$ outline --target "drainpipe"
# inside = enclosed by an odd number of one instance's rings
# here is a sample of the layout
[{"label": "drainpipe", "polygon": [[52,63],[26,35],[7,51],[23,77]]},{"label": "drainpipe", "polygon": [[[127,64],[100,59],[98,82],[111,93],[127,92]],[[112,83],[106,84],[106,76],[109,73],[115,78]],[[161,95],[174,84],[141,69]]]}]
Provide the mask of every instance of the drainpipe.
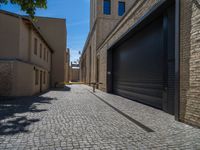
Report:
[{"label": "drainpipe", "polygon": [[50,68],[49,79],[49,83],[51,89],[52,86],[52,67],[53,69],[52,65],[53,63],[52,62],[52,58],[53,52],[50,52],[51,56],[50,57],[51,61],[50,62]]},{"label": "drainpipe", "polygon": [[28,61],[31,62],[31,56],[32,42],[32,28],[33,27],[29,26],[29,43],[28,56]]},{"label": "drainpipe", "polygon": [[176,14],[175,35],[175,120],[180,121],[180,0],[176,0]]}]

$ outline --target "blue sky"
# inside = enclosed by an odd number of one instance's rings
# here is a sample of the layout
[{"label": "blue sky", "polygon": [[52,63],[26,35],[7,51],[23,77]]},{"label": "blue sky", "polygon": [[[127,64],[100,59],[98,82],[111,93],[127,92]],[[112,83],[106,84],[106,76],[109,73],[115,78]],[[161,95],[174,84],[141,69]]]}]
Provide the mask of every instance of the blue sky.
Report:
[{"label": "blue sky", "polygon": [[[71,49],[71,60],[73,61],[78,60],[79,56],[78,52],[82,50],[86,40],[89,30],[89,16],[90,4],[90,0],[47,0],[47,8],[46,10],[42,9],[38,9],[36,12],[37,17],[38,16],[43,16],[61,18],[66,18],[67,24],[67,33],[68,31],[67,40],[67,47]],[[1,5],[0,8],[9,11],[20,14],[24,14],[17,5],[13,5],[10,4],[6,5]]]}]

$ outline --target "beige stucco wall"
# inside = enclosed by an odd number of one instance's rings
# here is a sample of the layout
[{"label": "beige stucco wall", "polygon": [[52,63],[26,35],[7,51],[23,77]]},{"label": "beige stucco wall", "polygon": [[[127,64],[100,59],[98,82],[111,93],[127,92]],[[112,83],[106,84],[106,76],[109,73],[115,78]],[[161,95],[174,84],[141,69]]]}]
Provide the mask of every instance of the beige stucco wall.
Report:
[{"label": "beige stucco wall", "polygon": [[33,71],[33,67],[31,67],[31,65],[24,63],[16,61],[14,62],[13,63],[13,75],[12,86],[13,84],[12,92],[11,96],[25,96],[32,95],[33,93],[33,75],[34,77]]},{"label": "beige stucco wall", "polygon": [[[51,60],[51,53],[47,45],[42,39],[40,35],[32,28],[26,24],[25,23],[21,18],[14,16],[13,16],[6,14],[0,13],[0,20],[1,24],[0,33],[0,42],[1,40],[0,49],[0,59],[9,58],[19,59],[25,61],[29,61],[29,62],[50,70]],[[45,47],[49,54],[49,60],[48,62],[44,60],[45,59],[39,57],[39,50],[40,50],[39,46],[40,42],[43,46],[43,50],[44,50],[44,46]],[[38,38],[38,55],[37,57],[34,53],[34,38]],[[42,56],[44,55],[44,51],[43,51]]]},{"label": "beige stucco wall", "polygon": [[29,26],[26,25],[22,19],[20,19],[20,24],[19,29],[20,33],[19,37],[14,37],[19,40],[19,54],[18,58],[25,61],[30,61],[29,58],[30,52],[29,54],[30,50],[30,31],[31,33],[30,29],[31,30]]},{"label": "beige stucco wall", "polygon": [[[33,91],[32,95],[39,93],[40,93],[40,87],[41,85],[41,90],[44,91],[48,90],[50,86],[50,72],[48,70],[38,67],[32,65],[33,68],[34,66],[36,70],[37,69],[39,71],[39,75],[38,79],[39,81],[37,86],[35,83],[35,79],[36,81],[35,76],[35,70],[32,71],[32,74],[34,74],[33,78],[32,82],[33,81],[32,85],[33,89]],[[46,75],[45,84],[44,82],[44,71]],[[42,79],[40,79],[40,73],[42,70]]]},{"label": "beige stucco wall", "polygon": [[[48,46],[44,41],[39,33],[37,33],[35,29],[30,24],[26,19],[26,21],[17,15],[1,12],[0,15],[0,21],[1,25],[0,32],[0,38],[1,42],[0,46],[0,80],[3,84],[0,84],[0,96],[27,96],[35,94],[40,92],[40,86],[35,84],[35,67],[40,71],[46,72],[46,82],[42,84],[42,91],[48,90],[49,86],[49,81],[51,70],[51,53]],[[36,56],[34,53],[34,39],[37,38],[38,42],[38,51]],[[39,49],[40,42],[43,46],[42,53],[42,57],[41,59],[39,53],[40,47]],[[48,63],[47,61],[47,50],[48,52]],[[47,48],[45,53],[44,48]],[[46,58],[44,61],[44,54]]]},{"label": "beige stucco wall", "polygon": [[91,52],[89,52],[90,50],[87,51],[91,54],[91,65],[90,63],[91,68],[90,73],[91,73],[90,78],[90,82],[95,82],[96,80],[96,50],[97,44],[96,46],[97,42],[96,44],[98,37],[97,31],[94,31],[94,33],[92,37],[90,42],[91,42],[89,46],[91,46]]},{"label": "beige stucco wall", "polygon": [[98,32],[94,31],[90,38],[90,39],[89,43],[85,52],[86,53],[85,57],[86,56],[85,62],[87,67],[86,72],[86,83],[88,84],[92,82],[95,82],[96,68],[95,66],[96,62],[96,47],[97,35],[96,33]]},{"label": "beige stucco wall", "polygon": [[[52,54],[50,50],[47,45],[41,38],[37,32],[34,31],[36,30],[31,29],[30,33],[31,35],[31,43],[30,48],[31,46],[30,55],[30,62],[42,68],[44,68],[48,70],[49,72],[51,69],[51,56]],[[37,47],[37,55],[34,54],[34,39],[36,38],[38,42]],[[40,44],[42,44],[42,58],[40,58]],[[44,59],[44,49],[46,49],[46,54],[45,52],[46,58],[46,59]],[[48,50],[48,56],[49,54],[48,59],[48,63],[47,60],[47,52]]]},{"label": "beige stucco wall", "polygon": [[80,59],[80,82],[86,83],[86,68],[87,70],[86,65],[86,54],[85,52],[83,56],[82,54],[82,57]]},{"label": "beige stucco wall", "polygon": [[90,61],[91,57],[90,54],[90,50],[89,46],[86,52],[86,63],[85,61],[86,65],[87,66],[88,66],[86,70],[86,82],[88,85],[91,81],[90,77],[91,79],[91,66]]},{"label": "beige stucco wall", "polygon": [[54,84],[57,83],[61,83],[65,82],[66,74],[66,64],[65,53],[67,45],[66,44],[67,31],[66,30],[66,20],[64,19],[48,18],[38,17],[37,20],[36,24],[38,25],[42,34],[43,34],[50,44],[54,51],[54,52],[52,56],[52,74],[51,78],[52,86],[56,85]]},{"label": "beige stucco wall", "polygon": [[20,27],[19,29],[20,24],[20,20],[16,17],[15,17],[1,13],[0,14],[0,48],[0,58],[16,58],[18,56],[19,46],[19,37],[18,39],[20,32]]},{"label": "beige stucco wall", "polygon": [[101,90],[106,92],[107,90],[107,45],[105,45],[99,52],[98,54],[99,58],[99,65],[100,63],[99,70],[99,82],[103,83],[99,85],[99,89],[101,89]]},{"label": "beige stucco wall", "polygon": [[[40,92],[40,74],[39,77],[39,84],[35,86],[35,69],[38,69],[39,71],[46,72],[46,82],[45,84],[41,83],[42,85],[42,91],[48,90],[49,86],[49,72],[51,72],[51,56],[52,54],[48,46],[44,41],[41,36],[34,28],[29,26],[22,20],[21,19],[20,26],[20,38],[19,36],[20,41],[19,46],[20,44],[19,55],[19,59],[24,61],[28,63],[17,62],[19,61],[16,62],[14,67],[15,73],[15,82],[13,83],[14,87],[14,89],[18,89],[19,90],[14,90],[12,94],[14,96],[23,96],[32,95],[36,94]],[[38,55],[34,54],[34,43],[35,37],[37,40],[37,54]],[[42,46],[42,57],[40,57],[40,43]],[[29,78],[24,79],[24,75],[27,75]],[[48,56],[48,62],[47,59],[47,54]],[[44,60],[44,56],[45,54],[45,58]]]},{"label": "beige stucco wall", "polygon": [[79,82],[80,80],[80,69],[77,69],[71,68],[70,75],[70,81],[75,82]]}]

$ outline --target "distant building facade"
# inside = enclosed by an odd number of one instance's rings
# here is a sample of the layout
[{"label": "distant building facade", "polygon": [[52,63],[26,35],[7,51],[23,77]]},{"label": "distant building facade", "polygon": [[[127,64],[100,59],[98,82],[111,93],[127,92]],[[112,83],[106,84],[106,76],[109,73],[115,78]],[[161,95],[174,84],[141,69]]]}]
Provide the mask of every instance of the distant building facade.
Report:
[{"label": "distant building facade", "polygon": [[200,127],[200,87],[199,72],[200,64],[198,63],[200,59],[200,55],[199,47],[200,43],[199,39],[200,35],[200,4],[199,0],[189,0],[185,1],[179,0],[132,0],[128,1],[106,0],[91,0],[91,5],[90,32],[81,56],[80,67],[80,74],[81,80],[87,84],[91,82],[102,82],[99,86],[100,90],[108,92],[128,98],[160,109],[175,116],[177,120]]},{"label": "distant building facade", "polygon": [[[49,39],[46,38],[46,34],[44,35],[43,25],[42,24],[38,26],[36,23],[31,21],[28,17],[22,16],[5,11],[0,10],[0,47],[1,47],[0,54],[0,96],[28,96],[36,94],[45,91],[51,87],[57,80],[64,82],[65,79],[61,77],[57,77],[54,72],[55,68],[59,72],[60,70],[64,72],[66,68],[65,69],[66,62],[63,57],[63,62],[58,62],[60,66],[57,68],[53,65],[53,61],[58,65],[55,60],[59,59],[57,55],[59,50],[54,44],[49,42]],[[66,32],[65,21],[66,20],[62,19],[63,28],[59,30],[63,30],[63,39],[59,39],[62,41],[65,40]],[[63,43],[62,46],[65,47],[67,43]],[[64,48],[63,53],[64,55],[65,50]],[[56,34],[56,31],[53,33]]]},{"label": "distant building facade", "polygon": [[67,38],[66,21],[65,19],[55,18],[41,17],[37,17],[37,21],[35,22],[41,32],[46,38],[48,42],[49,42],[51,46],[55,51],[55,52],[52,56],[52,67],[51,86],[54,87],[56,86],[54,85],[63,85],[66,80],[66,52],[67,42],[66,44]]},{"label": "distant building facade", "polygon": [[71,62],[70,71],[70,81],[73,82],[79,82],[80,80],[80,68],[79,64],[76,64]]}]

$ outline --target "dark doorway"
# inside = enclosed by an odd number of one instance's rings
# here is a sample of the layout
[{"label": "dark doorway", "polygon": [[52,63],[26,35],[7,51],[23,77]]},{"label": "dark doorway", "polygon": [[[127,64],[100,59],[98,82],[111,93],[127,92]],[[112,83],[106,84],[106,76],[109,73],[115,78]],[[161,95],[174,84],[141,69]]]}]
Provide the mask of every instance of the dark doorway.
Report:
[{"label": "dark doorway", "polygon": [[108,55],[108,78],[110,86],[108,90],[115,94],[152,106],[163,110],[171,114],[174,114],[175,92],[175,8],[173,3],[172,3],[166,7],[163,7],[161,11],[155,15],[151,21],[149,20],[138,28],[127,37],[120,41],[114,46],[109,50]]},{"label": "dark doorway", "polygon": [[42,81],[42,76],[43,78],[42,73],[42,71],[40,71],[40,92],[42,92],[42,83],[43,85]]},{"label": "dark doorway", "polygon": [[[96,82],[99,83],[99,57],[97,57],[96,62]],[[99,84],[97,84],[97,89],[99,89]]]},{"label": "dark doorway", "polygon": [[89,85],[91,85],[92,79],[91,80],[92,68],[92,49],[90,45],[89,56]]}]

